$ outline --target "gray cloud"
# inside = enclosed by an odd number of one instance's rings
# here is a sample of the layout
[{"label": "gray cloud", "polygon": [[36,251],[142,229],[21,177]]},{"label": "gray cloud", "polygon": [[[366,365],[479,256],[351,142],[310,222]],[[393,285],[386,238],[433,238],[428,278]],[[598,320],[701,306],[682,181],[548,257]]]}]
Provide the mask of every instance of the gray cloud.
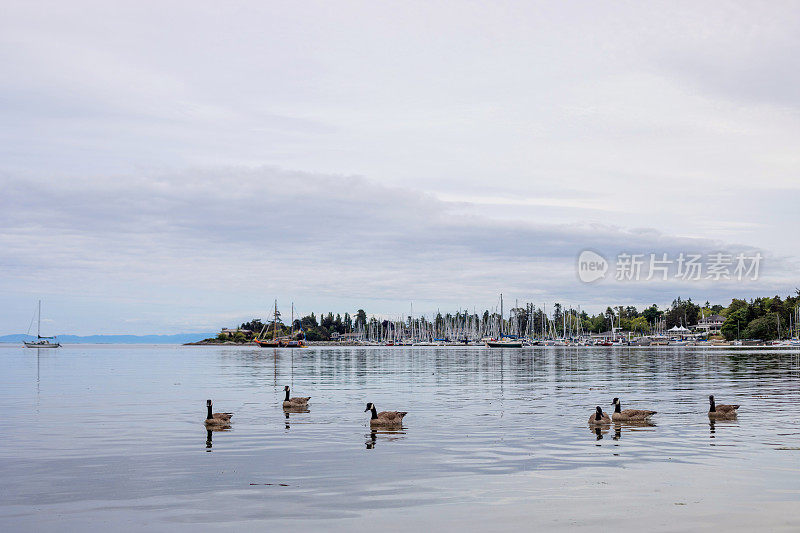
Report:
[{"label": "gray cloud", "polygon": [[[0,310],[0,325],[27,314],[27,303],[43,292],[66,328],[94,332],[98,317],[121,317],[141,330],[208,325],[265,309],[270,299],[295,300],[303,310],[342,309],[369,301],[376,312],[394,312],[412,298],[427,307],[492,303],[500,290],[523,298],[562,299],[605,305],[609,299],[648,303],[698,291],[711,299],[792,289],[797,272],[796,238],[800,133],[796,92],[799,18],[793,2],[729,4],[619,3],[586,2],[480,4],[413,2],[393,4],[253,3],[232,8],[208,2],[113,5],[88,1],[51,4],[45,14],[37,4],[10,3],[0,21],[0,157],[3,166],[0,223],[0,286],[11,303]],[[762,282],[745,285],[577,285],[574,274],[574,256],[585,246],[604,252],[748,249],[753,245],[772,250]]]},{"label": "gray cloud", "polygon": [[489,305],[500,291],[526,299],[606,305],[612,300],[668,302],[677,295],[701,292],[712,298],[783,287],[774,277],[752,285],[684,283],[584,286],[576,281],[574,261],[581,249],[592,248],[613,257],[619,251],[666,253],[742,248],[713,240],[670,236],[649,228],[629,229],[593,224],[537,224],[516,220],[494,220],[470,213],[463,203],[445,202],[417,191],[384,186],[361,177],[308,174],[267,167],[249,169],[231,167],[146,176],[6,178],[0,218],[2,289],[11,293],[54,292],[145,304],[151,302],[167,315],[179,312],[181,302],[215,296],[221,308],[204,302],[200,314],[214,316],[236,313],[236,302],[250,298],[265,308],[272,298],[294,299],[308,312],[320,305],[346,309],[373,304],[375,312],[392,312],[414,299],[420,310],[437,306]]}]

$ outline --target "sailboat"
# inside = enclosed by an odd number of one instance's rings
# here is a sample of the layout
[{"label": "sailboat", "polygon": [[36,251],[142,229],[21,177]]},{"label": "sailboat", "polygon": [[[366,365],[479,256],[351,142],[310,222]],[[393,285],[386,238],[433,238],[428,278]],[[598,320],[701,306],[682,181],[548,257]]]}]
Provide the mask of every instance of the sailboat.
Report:
[{"label": "sailboat", "polygon": [[264,348],[276,348],[281,347],[300,348],[305,347],[304,340],[294,340],[294,309],[292,303],[292,320],[291,333],[289,338],[278,338],[278,319],[277,301],[275,299],[273,321],[273,334],[271,339],[263,339],[262,337],[265,327],[254,340],[257,345]]},{"label": "sailboat", "polygon": [[512,336],[503,334],[503,297],[500,293],[500,310],[499,339],[493,339],[485,341],[485,346],[492,348],[522,348],[523,344],[521,340],[512,337]]},{"label": "sailboat", "polygon": [[272,339],[269,340],[261,338],[264,332],[265,327],[254,340],[257,345],[264,348],[275,348],[283,346],[282,341],[277,336],[278,320],[277,301],[275,299],[273,321],[273,334]]},{"label": "sailboat", "polygon": [[290,335],[289,339],[282,340],[284,347],[295,348],[301,348],[305,347],[305,334],[301,327],[299,333],[303,333],[304,339],[295,339],[294,322],[294,307],[292,302],[291,311],[291,326]]},{"label": "sailboat", "polygon": [[[56,340],[56,336],[46,337],[41,336],[41,299],[38,303],[37,322],[37,340],[30,342],[24,341],[24,345],[29,348],[57,348],[61,346]],[[53,342],[50,342],[51,338]]]}]

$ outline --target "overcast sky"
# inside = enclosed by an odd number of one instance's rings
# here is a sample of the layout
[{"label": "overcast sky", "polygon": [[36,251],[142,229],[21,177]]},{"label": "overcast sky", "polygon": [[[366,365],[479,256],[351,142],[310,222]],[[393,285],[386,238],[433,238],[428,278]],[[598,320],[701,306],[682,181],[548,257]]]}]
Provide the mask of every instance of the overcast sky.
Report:
[{"label": "overcast sky", "polygon": [[[286,314],[292,300],[302,313],[364,309],[384,316],[441,310],[492,308],[500,291],[511,301],[560,302],[598,311],[609,305],[667,304],[678,296],[727,304],[732,296],[787,295],[798,285],[800,203],[800,5],[796,2],[201,2],[24,2],[3,2],[0,19],[0,334],[25,332],[39,296],[45,300],[48,333],[148,333],[216,330],[255,316],[267,317],[275,297]],[[587,247],[612,259],[617,253],[760,252],[765,256],[758,281],[579,282],[574,260]]]}]

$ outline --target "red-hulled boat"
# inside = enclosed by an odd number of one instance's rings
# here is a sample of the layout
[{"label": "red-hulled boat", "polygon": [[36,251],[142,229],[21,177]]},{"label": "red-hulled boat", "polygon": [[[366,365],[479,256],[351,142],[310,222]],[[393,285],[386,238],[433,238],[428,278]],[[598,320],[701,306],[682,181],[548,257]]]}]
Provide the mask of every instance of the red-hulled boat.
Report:
[{"label": "red-hulled boat", "polygon": [[275,303],[273,319],[273,334],[272,339],[260,339],[257,337],[253,340],[257,345],[263,348],[302,348],[306,346],[304,340],[295,339],[291,338],[294,336],[293,329],[294,322],[293,313],[293,304],[292,307],[292,333],[287,339],[286,337],[280,338],[277,337],[277,299]]}]

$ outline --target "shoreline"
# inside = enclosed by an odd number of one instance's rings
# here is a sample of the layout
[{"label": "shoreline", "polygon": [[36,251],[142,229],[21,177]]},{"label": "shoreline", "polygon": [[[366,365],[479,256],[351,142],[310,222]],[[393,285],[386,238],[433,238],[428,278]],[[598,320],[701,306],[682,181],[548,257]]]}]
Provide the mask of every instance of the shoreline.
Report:
[{"label": "shoreline", "polygon": [[[590,348],[601,349],[608,348],[617,349],[621,348],[652,349],[664,348],[673,349],[699,348],[704,349],[797,349],[797,346],[787,345],[773,345],[763,344],[743,345],[702,343],[698,344],[662,344],[640,345],[617,345],[609,346],[576,344],[572,345],[534,345],[519,347],[488,347],[483,344],[473,344],[469,345],[459,344],[427,345],[400,345],[364,344],[353,342],[325,341],[308,341],[304,347],[274,347],[270,349],[300,349],[316,347],[350,347],[373,348],[409,348],[422,349],[463,348],[480,348],[508,350],[568,348]],[[198,341],[198,342],[181,344],[184,346],[231,346],[258,347],[257,343],[251,342],[238,343],[231,341],[217,342]]]},{"label": "shoreline", "polygon": [[[184,346],[244,346],[259,347],[254,341],[237,342],[233,341],[222,341],[205,339],[205,340],[181,344]],[[314,346],[365,346],[365,345],[355,342],[329,341],[304,341],[307,347]]]}]

